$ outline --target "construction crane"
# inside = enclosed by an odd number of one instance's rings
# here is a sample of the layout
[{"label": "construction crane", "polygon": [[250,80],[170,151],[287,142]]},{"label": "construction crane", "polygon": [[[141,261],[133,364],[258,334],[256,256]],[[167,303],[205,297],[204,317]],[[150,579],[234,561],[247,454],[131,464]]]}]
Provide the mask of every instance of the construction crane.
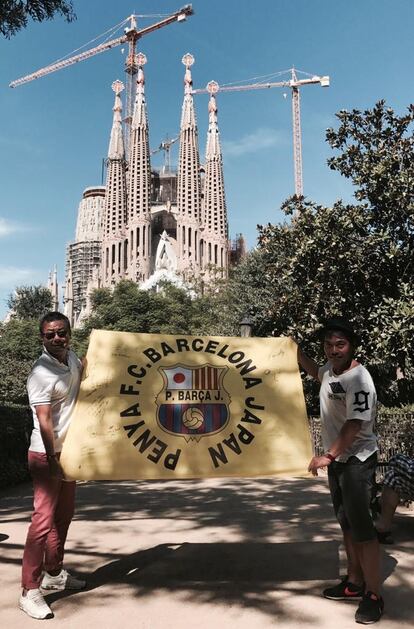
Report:
[{"label": "construction crane", "polygon": [[170,155],[171,147],[174,143],[178,141],[180,136],[177,136],[171,139],[167,135],[165,139],[160,144],[156,149],[151,150],[151,155],[155,154],[161,151],[164,151],[164,158],[163,173],[171,172],[171,162]]},{"label": "construction crane", "polygon": [[[11,82],[9,86],[13,88],[44,76],[89,58],[93,56],[122,44],[128,44],[128,54],[125,63],[125,71],[127,75],[126,100],[126,116],[124,120],[129,127],[132,120],[132,113],[134,104],[136,83],[135,78],[139,68],[139,57],[136,53],[136,49],[137,41],[146,35],[176,21],[179,22],[185,21],[187,17],[193,15],[192,4],[187,4],[177,11],[165,17],[161,20],[143,29],[137,30],[137,17],[147,17],[143,16],[132,15],[121,23],[124,24],[129,21],[129,25],[124,30],[124,35],[101,44],[74,56],[59,61],[36,71],[30,74]],[[127,132],[127,139],[129,139],[129,133]]]},{"label": "construction crane", "polygon": [[328,87],[330,82],[329,76],[325,76],[309,75],[309,78],[303,79],[297,79],[296,69],[292,68],[287,71],[291,73],[291,79],[286,81],[272,82],[265,82],[241,85],[236,85],[220,86],[216,81],[210,81],[204,89],[193,89],[191,94],[201,94],[210,93],[212,96],[218,92],[228,92],[254,90],[265,89],[277,87],[289,87],[292,91],[292,106],[293,138],[294,175],[295,189],[295,193],[298,197],[303,195],[302,151],[301,132],[300,99],[300,93],[299,91],[302,86],[313,84],[319,84],[323,87]]}]

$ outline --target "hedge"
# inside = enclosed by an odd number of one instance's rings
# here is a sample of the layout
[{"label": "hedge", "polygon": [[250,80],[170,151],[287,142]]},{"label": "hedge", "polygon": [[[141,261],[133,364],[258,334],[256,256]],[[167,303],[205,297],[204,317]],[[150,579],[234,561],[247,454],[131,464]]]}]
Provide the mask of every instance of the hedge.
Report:
[{"label": "hedge", "polygon": [[32,420],[30,410],[27,406],[6,406],[0,405],[0,488],[10,486],[24,481],[30,478],[27,465],[27,452],[30,440],[30,436],[32,428]]}]

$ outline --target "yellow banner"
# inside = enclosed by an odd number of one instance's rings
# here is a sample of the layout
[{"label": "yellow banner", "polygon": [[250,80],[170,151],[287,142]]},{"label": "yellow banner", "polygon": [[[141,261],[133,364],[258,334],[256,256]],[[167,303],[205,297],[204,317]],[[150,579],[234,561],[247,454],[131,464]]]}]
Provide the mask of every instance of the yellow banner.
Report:
[{"label": "yellow banner", "polygon": [[68,478],[91,480],[156,479],[305,474],[312,452],[302,385],[297,363],[296,344],[288,338],[197,337],[130,333],[94,330],[91,336],[81,389],[61,457],[62,465]]}]

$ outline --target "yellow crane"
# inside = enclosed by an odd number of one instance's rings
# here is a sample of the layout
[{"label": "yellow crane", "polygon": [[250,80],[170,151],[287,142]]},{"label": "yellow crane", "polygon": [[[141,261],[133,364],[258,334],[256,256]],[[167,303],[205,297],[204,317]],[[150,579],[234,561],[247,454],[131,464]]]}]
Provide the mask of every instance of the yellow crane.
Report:
[{"label": "yellow crane", "polygon": [[165,152],[164,153],[164,163],[162,172],[164,173],[171,172],[171,158],[170,154],[172,145],[179,140],[180,136],[179,135],[171,139],[167,136],[159,145],[156,149],[151,150],[151,155],[155,154],[161,151]]},{"label": "yellow crane", "polygon": [[297,70],[292,68],[286,72],[291,72],[291,77],[289,80],[274,82],[259,82],[250,84],[221,86],[215,81],[210,81],[204,89],[193,89],[192,94],[202,94],[209,93],[214,95],[218,92],[230,92],[266,89],[278,87],[284,87],[291,88],[292,92],[293,145],[295,194],[303,197],[302,151],[301,134],[300,103],[300,96],[299,89],[306,85],[315,84],[319,84],[323,87],[328,87],[330,83],[329,76],[308,75],[308,78],[300,79],[297,78]]},{"label": "yellow crane", "polygon": [[[135,79],[139,66],[139,55],[136,54],[136,48],[138,40],[144,36],[172,23],[185,21],[187,17],[193,15],[192,4],[187,4],[180,9],[157,22],[139,30],[137,28],[137,17],[146,17],[142,16],[132,15],[125,19],[119,26],[129,23],[125,28],[122,36],[112,39],[83,52],[62,60],[56,62],[11,82],[9,86],[14,88],[72,65],[120,45],[124,44],[128,44],[128,52],[125,63],[125,71],[127,75],[126,100],[126,114],[125,121],[128,126],[131,124],[134,101],[136,83]],[[129,138],[129,133],[127,133],[127,142]]]}]

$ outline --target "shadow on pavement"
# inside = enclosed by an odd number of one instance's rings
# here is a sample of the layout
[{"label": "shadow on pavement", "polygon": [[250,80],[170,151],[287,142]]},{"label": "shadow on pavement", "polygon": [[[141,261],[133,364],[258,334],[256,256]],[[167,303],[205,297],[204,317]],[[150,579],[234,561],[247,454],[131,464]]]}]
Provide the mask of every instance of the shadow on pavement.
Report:
[{"label": "shadow on pavement", "polygon": [[171,554],[141,571],[136,570],[128,574],[139,585],[150,585],[180,583],[184,586],[196,582],[210,583],[221,582],[253,585],[291,581],[335,579],[339,570],[337,542],[293,543],[245,543],[185,543],[175,548]]},{"label": "shadow on pavement", "polygon": [[[259,610],[277,621],[284,618],[293,623],[316,623],[321,590],[338,578],[340,571],[340,531],[333,514],[325,480],[260,478],[256,479],[222,479],[218,481],[140,481],[79,483],[75,520],[78,532],[71,540],[68,561],[81,569],[88,581],[87,592],[58,592],[47,595],[49,604],[65,598],[68,604],[67,615],[81,606],[106,605],[122,606],[125,596],[152,602],[158,593],[168,599],[171,595],[194,605],[209,603]],[[397,545],[385,548],[383,568],[387,614],[394,619],[409,621],[413,618],[412,562],[413,517],[397,516],[395,536]],[[29,519],[32,497],[31,488],[28,484],[2,493],[0,515],[5,525],[22,527]],[[21,562],[22,542],[1,533],[4,568],[9,570]],[[311,597],[306,613],[300,603],[302,596]],[[298,604],[287,604],[297,596]],[[97,536],[92,535],[97,525]],[[210,536],[214,529],[216,538]]]},{"label": "shadow on pavement", "polygon": [[[126,584],[132,596],[141,597],[153,596],[158,591],[179,592],[189,601],[194,599],[197,603],[210,602],[240,605],[246,608],[260,608],[263,612],[279,617],[285,614],[283,604],[272,598],[271,592],[276,589],[290,593],[304,589],[308,593],[319,597],[320,591],[312,585],[300,584],[301,581],[335,580],[338,573],[338,542],[292,543],[200,543],[164,544],[120,558],[100,567],[88,577],[88,593],[105,586],[114,586],[108,590],[116,596],[116,584]],[[74,605],[78,592],[60,592],[47,595],[47,602],[51,605],[59,600],[71,597]],[[101,591],[107,593],[108,587]]]}]

